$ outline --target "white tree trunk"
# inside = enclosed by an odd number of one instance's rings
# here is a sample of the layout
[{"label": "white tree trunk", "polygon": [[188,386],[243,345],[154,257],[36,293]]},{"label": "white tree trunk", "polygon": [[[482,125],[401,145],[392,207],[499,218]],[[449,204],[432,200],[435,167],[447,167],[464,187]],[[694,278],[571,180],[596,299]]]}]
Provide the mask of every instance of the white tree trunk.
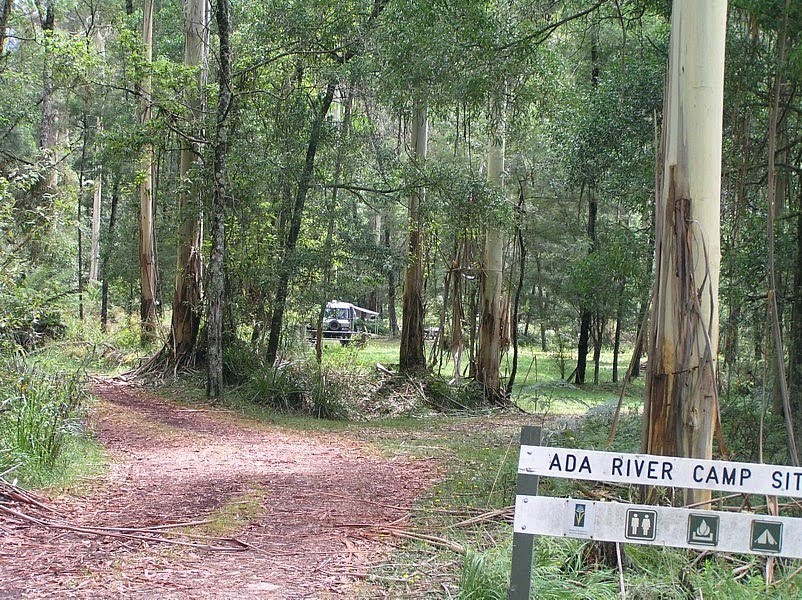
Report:
[{"label": "white tree trunk", "polygon": [[[178,216],[176,281],[173,299],[171,329],[169,345],[174,360],[180,364],[191,359],[200,325],[202,306],[203,263],[202,259],[203,231],[203,186],[199,166],[202,149],[201,144],[184,139],[179,162],[179,174],[181,181],[178,202]],[[203,123],[205,107],[205,88],[208,78],[209,35],[211,10],[208,0],[185,0],[185,48],[184,65],[196,69],[195,85],[186,90],[186,100],[191,112],[190,136],[199,140],[204,138]]]},{"label": "white tree trunk", "polygon": [[[500,367],[502,344],[503,301],[504,234],[495,223],[491,223],[486,226],[483,252],[480,285],[481,302],[480,307],[480,323],[478,343],[477,380],[484,386],[486,396],[493,401],[501,400]],[[503,181],[505,157],[505,135],[504,108],[502,100],[492,100],[490,107],[491,129],[488,142],[487,155],[487,173],[488,181],[492,186],[503,189]]]},{"label": "white tree trunk", "polygon": [[[716,360],[719,328],[718,303],[720,259],[720,190],[724,58],[727,0],[674,0],[668,76],[665,103],[661,156],[663,164],[658,164],[656,220],[655,278],[650,340],[649,377],[644,414],[643,450],[653,453],[710,459],[717,418]],[[700,501],[710,498],[708,491],[686,493],[686,501]]]},{"label": "white tree trunk", "polygon": [[[95,283],[99,280],[100,264],[100,235],[102,200],[102,183],[103,173],[102,164],[97,164],[95,169],[94,180],[92,222],[89,279],[90,283]],[[103,58],[105,57],[105,39],[100,29],[96,29],[93,38],[98,55]],[[100,136],[102,129],[102,117],[97,115],[96,122],[96,135]],[[105,71],[101,70],[101,80],[105,81]],[[101,64],[105,64],[102,59]]]},{"label": "white tree trunk", "polygon": [[97,283],[99,276],[100,246],[101,204],[102,196],[102,168],[98,166],[94,183],[93,196],[92,226],[91,231],[91,243],[90,260],[89,279],[90,283]]}]

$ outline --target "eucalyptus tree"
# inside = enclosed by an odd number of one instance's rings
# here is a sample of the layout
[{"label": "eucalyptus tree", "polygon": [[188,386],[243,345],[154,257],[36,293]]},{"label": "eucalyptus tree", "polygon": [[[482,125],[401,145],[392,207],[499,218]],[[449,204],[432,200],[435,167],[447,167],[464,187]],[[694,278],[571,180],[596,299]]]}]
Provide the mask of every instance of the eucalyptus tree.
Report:
[{"label": "eucalyptus tree", "polygon": [[[489,224],[486,228],[484,234],[480,283],[480,324],[478,341],[476,379],[483,387],[486,397],[496,402],[501,401],[502,393],[500,377],[500,366],[504,336],[503,328],[505,311],[503,291],[504,257],[505,242],[504,233],[497,224]],[[491,97],[488,123],[487,176],[488,182],[500,196],[504,195],[505,150],[506,144],[506,111],[504,94],[507,90],[502,85],[500,97]]]},{"label": "eucalyptus tree", "polygon": [[[423,210],[421,204],[425,197],[425,188],[417,187],[410,193],[408,215],[409,221],[408,248],[403,290],[401,339],[399,361],[401,370],[405,372],[419,371],[425,367],[426,363],[424,348],[423,251]],[[413,104],[411,147],[413,164],[420,165],[426,160],[428,145],[428,119],[426,100],[418,99]]]},{"label": "eucalyptus tree", "polygon": [[205,87],[207,83],[210,23],[210,8],[208,0],[192,0],[185,3],[185,42],[184,65],[194,71],[193,85],[189,86],[186,100],[190,115],[190,126],[181,148],[179,175],[181,179],[177,208],[179,221],[176,275],[172,309],[171,331],[168,346],[176,363],[181,364],[191,358],[199,330],[202,310],[203,194],[201,156],[204,150]]},{"label": "eucalyptus tree", "polygon": [[215,8],[219,45],[218,92],[213,157],[212,237],[211,244],[208,314],[207,371],[207,397],[217,398],[223,395],[223,311],[225,278],[224,265],[226,258],[226,193],[229,188],[227,178],[227,167],[232,90],[231,10],[228,0],[216,0]]},{"label": "eucalyptus tree", "polygon": [[[157,283],[158,271],[156,261],[156,242],[154,218],[153,186],[154,170],[154,150],[152,142],[147,141],[141,151],[139,179],[139,257],[140,279],[140,315],[143,339],[154,340],[158,321],[156,311]],[[141,106],[141,124],[143,129],[147,129],[153,117],[152,78],[151,70],[153,59],[153,28],[154,6],[153,0],[143,0],[142,9],[142,42],[143,71],[140,76],[138,92]]]},{"label": "eucalyptus tree", "polygon": [[0,58],[5,54],[9,19],[13,8],[14,0],[2,0],[2,9],[0,9]]},{"label": "eucalyptus tree", "polygon": [[[727,7],[726,0],[713,0],[703,3],[674,0],[669,65],[657,186],[655,276],[649,350],[649,366],[643,424],[643,450],[648,453],[710,458],[718,413],[716,367],[718,340],[718,297],[720,256],[719,227],[724,59]],[[710,500],[710,491],[687,491],[687,502]]]}]

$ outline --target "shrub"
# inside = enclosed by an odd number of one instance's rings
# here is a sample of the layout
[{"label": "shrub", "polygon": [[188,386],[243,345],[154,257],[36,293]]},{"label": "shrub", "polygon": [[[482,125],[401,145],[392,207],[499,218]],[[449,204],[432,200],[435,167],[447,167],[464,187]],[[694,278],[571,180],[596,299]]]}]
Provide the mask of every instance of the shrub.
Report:
[{"label": "shrub", "polygon": [[285,363],[272,366],[267,366],[253,373],[248,384],[248,396],[252,402],[285,411],[297,411],[304,407],[304,397],[301,379],[297,370],[292,364]]},{"label": "shrub", "polygon": [[23,478],[34,481],[59,468],[59,461],[70,439],[82,432],[83,408],[88,395],[85,389],[84,373],[82,369],[70,376],[50,372],[15,355],[2,360],[0,376],[0,470],[5,471],[17,467]]},{"label": "shrub", "polygon": [[330,366],[312,365],[309,374],[309,398],[311,414],[318,418],[334,420],[347,420],[349,416],[346,400],[351,374],[346,371],[340,370]]}]

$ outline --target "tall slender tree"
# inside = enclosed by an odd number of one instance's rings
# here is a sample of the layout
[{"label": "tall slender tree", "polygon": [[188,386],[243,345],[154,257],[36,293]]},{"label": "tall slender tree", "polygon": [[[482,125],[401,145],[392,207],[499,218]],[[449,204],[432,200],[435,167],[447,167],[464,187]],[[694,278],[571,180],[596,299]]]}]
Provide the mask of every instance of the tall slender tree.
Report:
[{"label": "tall slender tree", "polygon": [[[480,280],[480,317],[477,356],[476,380],[484,387],[486,397],[498,403],[503,396],[500,380],[500,366],[502,350],[503,294],[504,250],[505,236],[499,225],[490,222],[485,229]],[[503,195],[506,136],[504,98],[491,98],[489,113],[489,135],[487,150],[487,178],[490,185]]]},{"label": "tall slender tree", "polygon": [[218,95],[216,114],[216,124],[213,154],[213,186],[211,226],[211,254],[209,262],[207,358],[207,397],[212,398],[221,398],[224,390],[223,371],[223,317],[225,282],[226,238],[225,224],[226,214],[227,164],[229,137],[229,118],[232,102],[232,51],[230,38],[231,28],[231,11],[229,0],[216,0],[215,12],[218,30],[219,50]]},{"label": "tall slender tree", "polygon": [[[423,227],[422,204],[425,197],[425,188],[419,185],[414,187],[410,194],[408,211],[409,221],[407,258],[402,301],[402,322],[400,343],[399,366],[404,373],[425,370],[426,362],[424,347],[423,251]],[[428,113],[425,101],[419,99],[414,102],[411,131],[411,147],[412,161],[420,167],[426,159],[428,143]]]},{"label": "tall slender tree", "polygon": [[205,107],[205,88],[208,77],[208,56],[210,8],[208,0],[191,0],[185,3],[185,42],[184,65],[195,70],[195,85],[187,89],[186,100],[191,116],[189,121],[191,125],[188,138],[184,140],[180,155],[179,175],[181,180],[178,201],[178,240],[175,288],[172,305],[171,331],[168,346],[177,365],[191,359],[200,326],[202,307],[203,186],[200,159],[204,135],[203,126]]},{"label": "tall slender tree", "polygon": [[[152,142],[146,141],[141,151],[140,168],[139,209],[139,256],[140,278],[140,316],[143,340],[151,340],[155,338],[157,325],[156,300],[157,296],[157,269],[155,247],[155,233],[153,191],[154,171],[154,150]],[[153,28],[154,0],[143,0],[142,45],[144,71],[139,82],[139,89],[141,108],[141,126],[146,130],[152,119],[153,104],[152,93],[152,77],[151,70],[153,51]]]},{"label": "tall slender tree", "polygon": [[[661,158],[656,185],[655,278],[653,292],[653,313],[649,343],[649,366],[643,424],[643,450],[649,453],[710,459],[718,412],[716,362],[718,339],[718,298],[720,255],[719,228],[724,57],[727,0],[709,0],[705,2],[674,0],[673,5],[669,63],[661,147]],[[706,490],[687,490],[686,502],[708,501],[711,493]]]}]

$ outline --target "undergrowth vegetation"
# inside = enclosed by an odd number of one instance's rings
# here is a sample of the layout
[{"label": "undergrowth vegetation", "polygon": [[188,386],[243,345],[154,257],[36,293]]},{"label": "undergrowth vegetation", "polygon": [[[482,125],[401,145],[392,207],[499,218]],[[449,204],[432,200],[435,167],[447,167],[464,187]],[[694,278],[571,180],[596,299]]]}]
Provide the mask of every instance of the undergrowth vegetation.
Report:
[{"label": "undergrowth vegetation", "polygon": [[0,356],[0,472],[10,474],[29,484],[42,484],[56,477],[68,467],[68,457],[83,438],[87,397],[84,369],[79,369],[67,374],[50,368],[46,364],[29,359],[18,353],[7,352]]}]

